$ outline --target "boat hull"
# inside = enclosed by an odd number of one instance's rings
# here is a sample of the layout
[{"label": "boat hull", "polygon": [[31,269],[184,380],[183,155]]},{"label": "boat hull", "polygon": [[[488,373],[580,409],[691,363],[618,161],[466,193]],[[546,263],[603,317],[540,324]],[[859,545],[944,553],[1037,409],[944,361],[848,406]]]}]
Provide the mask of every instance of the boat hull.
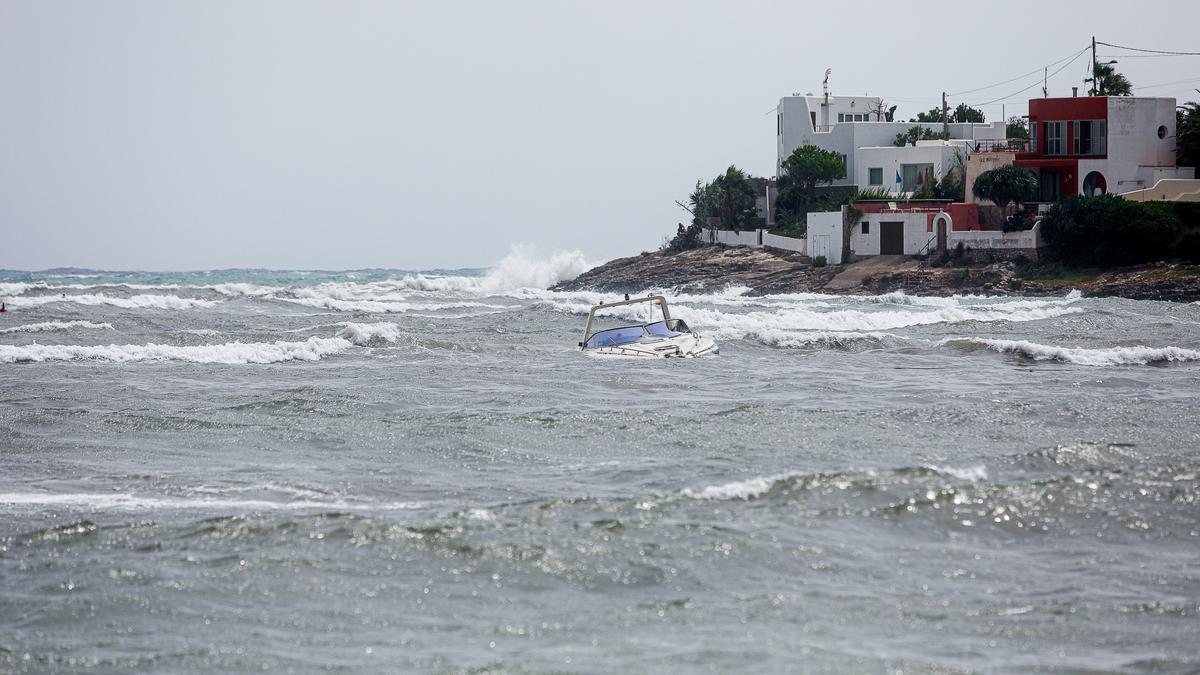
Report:
[{"label": "boat hull", "polygon": [[692,358],[719,354],[719,347],[714,340],[693,333],[656,340],[644,340],[626,344],[602,347],[586,350],[593,353],[611,356],[646,357],[659,358]]}]

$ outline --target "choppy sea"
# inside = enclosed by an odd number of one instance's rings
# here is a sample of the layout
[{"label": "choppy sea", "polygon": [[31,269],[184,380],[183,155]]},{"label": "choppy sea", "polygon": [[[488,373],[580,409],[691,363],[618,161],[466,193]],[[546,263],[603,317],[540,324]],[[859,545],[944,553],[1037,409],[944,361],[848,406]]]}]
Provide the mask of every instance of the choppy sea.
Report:
[{"label": "choppy sea", "polygon": [[0,315],[0,672],[1014,672],[1200,672],[1200,305],[1084,298],[749,295],[737,287],[713,294],[672,293],[672,313],[721,343],[719,357],[661,361],[592,357],[576,349],[589,305],[614,296],[542,290],[587,267],[578,254],[535,259],[515,254],[493,270],[422,272],[3,273],[0,294],[11,311]]}]

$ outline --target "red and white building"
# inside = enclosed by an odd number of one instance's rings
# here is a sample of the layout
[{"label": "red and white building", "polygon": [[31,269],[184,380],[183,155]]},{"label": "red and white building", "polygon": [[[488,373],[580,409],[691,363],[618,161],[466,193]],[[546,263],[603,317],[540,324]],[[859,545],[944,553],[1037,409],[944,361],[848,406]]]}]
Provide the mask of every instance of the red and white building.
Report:
[{"label": "red and white building", "polygon": [[1153,186],[1161,179],[1194,179],[1194,168],[1176,167],[1176,100],[1171,98],[1123,97],[1032,98],[1029,103],[1030,143],[1025,152],[1016,152],[1013,163],[1036,172],[1039,179],[1039,202],[1052,202],[1078,194],[1125,193]]}]

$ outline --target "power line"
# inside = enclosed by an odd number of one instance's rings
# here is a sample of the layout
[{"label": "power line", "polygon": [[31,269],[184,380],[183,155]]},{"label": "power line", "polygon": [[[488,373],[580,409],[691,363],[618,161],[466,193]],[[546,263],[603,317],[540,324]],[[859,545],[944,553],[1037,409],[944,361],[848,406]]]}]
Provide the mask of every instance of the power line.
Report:
[{"label": "power line", "polygon": [[[960,92],[949,93],[948,96],[958,96],[982,91],[1004,85],[1033,75],[1050,67],[1053,67],[1073,57],[1078,57],[1079,51],[1064,58],[1041,67],[1033,71],[1005,81],[979,88]],[[1086,47],[1081,51],[1085,51],[1090,47]]]},{"label": "power line", "polygon": [[[972,107],[982,107],[1003,101],[1017,96],[1037,86],[1041,82],[1034,82],[1034,83],[1014,93],[980,104],[972,104]],[[1057,70],[1047,76],[1046,79],[1052,78],[1070,66],[1081,56],[1091,48],[1088,46],[1078,52],[1065,64]]]},{"label": "power line", "polygon": [[1155,50],[1129,47],[1103,42],[1097,41],[1096,44],[1131,51],[1141,52],[1153,54],[1187,56],[1200,56],[1200,52],[1183,52],[1160,50]]},{"label": "power line", "polygon": [[1193,78],[1164,83],[1140,86],[1132,87],[1137,90],[1146,89],[1157,88],[1200,81],[1200,77],[1196,78]]}]

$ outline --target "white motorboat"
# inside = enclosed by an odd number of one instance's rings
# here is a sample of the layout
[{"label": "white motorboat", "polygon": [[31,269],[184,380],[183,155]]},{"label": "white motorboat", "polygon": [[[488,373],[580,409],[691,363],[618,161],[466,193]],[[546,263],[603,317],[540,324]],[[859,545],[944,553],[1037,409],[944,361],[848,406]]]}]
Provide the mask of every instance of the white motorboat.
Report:
[{"label": "white motorboat", "polygon": [[[644,356],[666,358],[695,357],[719,354],[719,347],[712,338],[706,338],[691,330],[683,320],[671,318],[667,302],[663,296],[649,296],[633,299],[626,295],[623,301],[605,303],[592,307],[585,330],[584,339],[578,345],[585,351],[599,354],[623,356]],[[655,305],[661,310],[663,320],[595,331],[591,330],[598,311],[641,303],[651,303],[651,319]]]}]

